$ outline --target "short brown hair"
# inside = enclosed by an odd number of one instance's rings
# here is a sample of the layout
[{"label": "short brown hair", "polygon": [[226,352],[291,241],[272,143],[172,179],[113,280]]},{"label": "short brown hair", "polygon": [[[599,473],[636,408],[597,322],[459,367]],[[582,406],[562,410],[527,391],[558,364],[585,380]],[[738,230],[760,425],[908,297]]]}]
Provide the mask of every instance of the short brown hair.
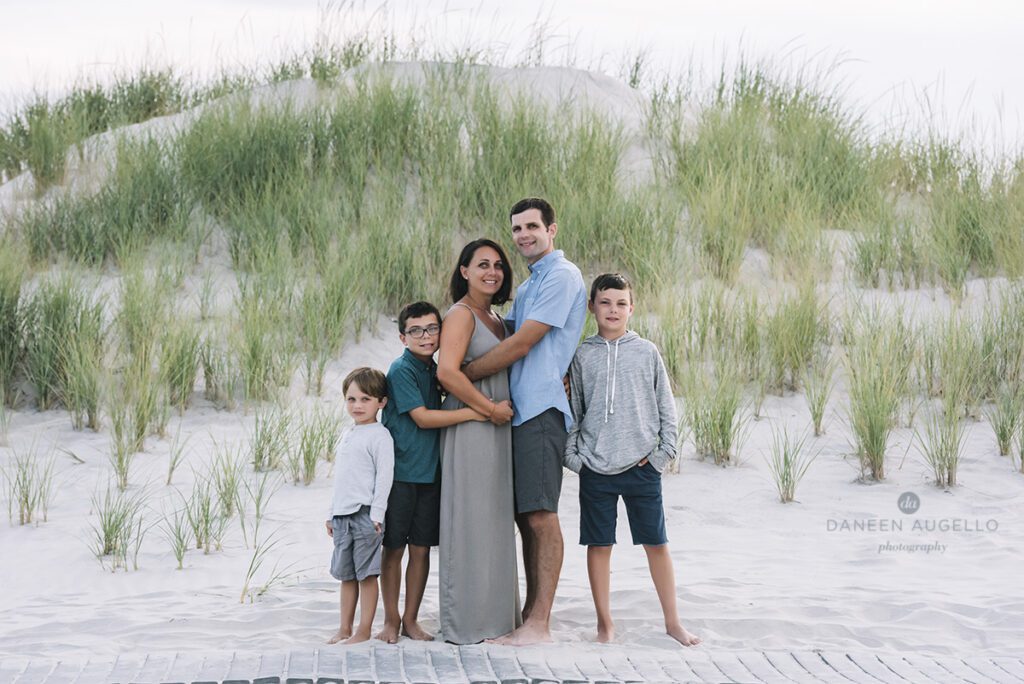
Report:
[{"label": "short brown hair", "polygon": [[593,281],[590,292],[590,303],[595,302],[598,292],[608,289],[614,289],[628,291],[630,296],[630,303],[634,302],[631,283],[627,277],[618,273],[606,273],[599,276]]},{"label": "short brown hair", "polygon": [[509,215],[510,221],[512,216],[521,213],[530,209],[537,209],[541,214],[542,222],[546,228],[555,222],[555,211],[551,204],[545,199],[536,197],[529,197],[516,202],[511,209]]},{"label": "short brown hair", "polygon": [[381,371],[367,367],[359,367],[350,372],[343,381],[343,392],[345,395],[350,387],[354,382],[362,392],[378,399],[384,399],[387,395],[387,386],[386,377]]}]

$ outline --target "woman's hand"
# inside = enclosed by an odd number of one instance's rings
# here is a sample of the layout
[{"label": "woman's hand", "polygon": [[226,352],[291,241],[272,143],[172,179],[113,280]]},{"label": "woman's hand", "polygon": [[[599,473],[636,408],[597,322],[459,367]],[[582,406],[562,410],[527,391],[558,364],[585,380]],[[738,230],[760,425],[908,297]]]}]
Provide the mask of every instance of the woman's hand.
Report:
[{"label": "woman's hand", "polygon": [[504,400],[499,402],[494,402],[494,408],[489,416],[489,420],[495,425],[503,425],[511,420],[514,414],[510,400]]},{"label": "woman's hand", "polygon": [[326,529],[329,536],[333,537],[333,530],[332,521],[328,520],[327,522],[326,520]]}]

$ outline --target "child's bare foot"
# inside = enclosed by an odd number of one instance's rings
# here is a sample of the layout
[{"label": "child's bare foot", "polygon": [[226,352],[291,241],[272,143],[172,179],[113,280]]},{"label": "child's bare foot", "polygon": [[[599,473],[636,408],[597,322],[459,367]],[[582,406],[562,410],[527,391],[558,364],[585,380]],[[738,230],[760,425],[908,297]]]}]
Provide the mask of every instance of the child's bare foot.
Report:
[{"label": "child's bare foot", "polygon": [[376,635],[376,639],[392,644],[397,643],[399,634],[399,629],[398,625],[387,623],[385,623],[381,631]]},{"label": "child's bare foot", "polygon": [[614,625],[611,624],[607,625],[602,625],[598,624],[596,641],[599,643],[610,643],[614,641],[615,635]]},{"label": "child's bare foot", "polygon": [[435,637],[424,630],[415,622],[403,621],[402,626],[402,635],[406,636],[415,640],[424,641],[432,641]]},{"label": "child's bare foot", "polygon": [[685,646],[694,646],[699,644],[703,641],[699,637],[687,631],[681,624],[678,624],[673,627],[668,627],[666,630],[667,634],[676,640],[681,644]]},{"label": "child's bare foot", "polygon": [[332,636],[326,643],[329,644],[335,644],[350,638],[352,634],[351,630],[339,629],[339,631]]},{"label": "child's bare foot", "polygon": [[355,644],[362,643],[370,639],[370,635],[369,630],[365,631],[358,631],[354,633],[351,637],[344,641],[344,645],[351,645]]}]

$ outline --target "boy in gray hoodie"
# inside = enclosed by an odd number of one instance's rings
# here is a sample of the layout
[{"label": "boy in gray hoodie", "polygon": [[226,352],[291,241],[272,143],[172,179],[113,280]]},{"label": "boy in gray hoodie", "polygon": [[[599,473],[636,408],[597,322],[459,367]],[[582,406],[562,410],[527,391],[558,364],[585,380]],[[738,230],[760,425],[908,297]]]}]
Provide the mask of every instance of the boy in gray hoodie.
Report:
[{"label": "boy in gray hoodie", "polygon": [[580,523],[580,544],[587,546],[588,573],[598,621],[597,641],[608,642],[615,638],[610,609],[610,559],[615,537],[618,497],[624,500],[633,543],[644,545],[650,571],[663,612],[667,634],[686,646],[697,645],[701,640],[681,626],[676,605],[674,572],[667,544],[660,473],[675,455],[676,413],[669,377],[656,346],[626,328],[634,307],[630,282],[620,274],[603,274],[593,281],[588,307],[597,320],[598,334],[584,340],[577,350],[569,370],[571,394],[570,403],[575,423],[569,434],[563,463],[579,475]]}]

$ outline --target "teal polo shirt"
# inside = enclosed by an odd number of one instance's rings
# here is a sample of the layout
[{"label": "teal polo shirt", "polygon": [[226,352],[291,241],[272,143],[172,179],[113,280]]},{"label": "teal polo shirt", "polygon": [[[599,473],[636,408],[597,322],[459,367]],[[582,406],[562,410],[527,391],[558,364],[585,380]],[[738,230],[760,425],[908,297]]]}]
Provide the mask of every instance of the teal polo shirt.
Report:
[{"label": "teal polo shirt", "polygon": [[434,411],[441,409],[441,396],[436,377],[436,365],[432,362],[424,363],[407,349],[391,365],[387,374],[388,401],[383,410],[382,423],[391,433],[394,443],[394,481],[410,483],[432,483],[439,480],[439,445],[440,431],[436,429],[420,429],[408,413],[420,406]]}]

